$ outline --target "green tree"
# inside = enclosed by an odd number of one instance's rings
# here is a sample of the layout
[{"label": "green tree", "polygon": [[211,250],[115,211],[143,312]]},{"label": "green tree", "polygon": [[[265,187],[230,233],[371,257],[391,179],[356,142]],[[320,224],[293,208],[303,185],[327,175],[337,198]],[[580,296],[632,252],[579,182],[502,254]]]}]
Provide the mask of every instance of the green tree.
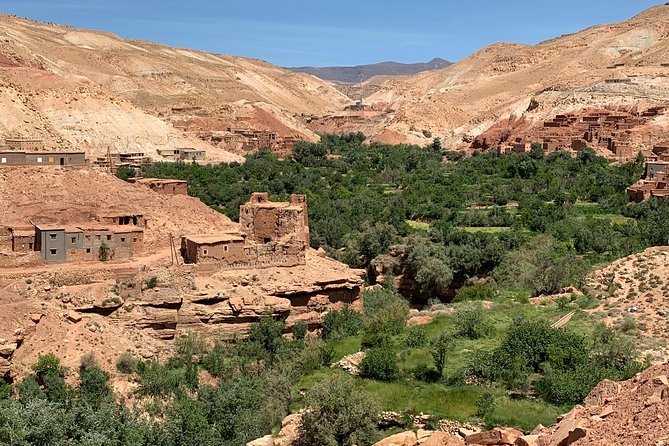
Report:
[{"label": "green tree", "polygon": [[432,340],[430,346],[430,352],[433,358],[435,367],[440,377],[443,376],[444,371],[448,356],[455,346],[455,342],[451,334],[447,333],[441,333],[437,338]]}]

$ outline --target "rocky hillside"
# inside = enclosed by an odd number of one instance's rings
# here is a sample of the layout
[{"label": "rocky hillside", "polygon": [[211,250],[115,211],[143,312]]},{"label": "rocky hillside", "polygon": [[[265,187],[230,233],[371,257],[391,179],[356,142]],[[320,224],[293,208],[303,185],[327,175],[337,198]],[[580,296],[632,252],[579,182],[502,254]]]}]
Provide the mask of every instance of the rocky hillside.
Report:
[{"label": "rocky hillside", "polygon": [[125,40],[109,33],[77,29],[4,15],[0,15],[0,139],[6,136],[43,137],[48,146],[85,149],[93,154],[105,154],[107,149],[137,151],[153,154],[159,148],[196,147],[208,150],[210,160],[229,161],[239,158],[174,128],[171,123],[185,109],[197,110],[199,115],[218,118],[233,126],[241,119],[246,124],[239,127],[254,127],[254,120],[260,114],[260,127],[314,140],[315,135],[292,116],[303,113],[317,114],[340,108],[351,101],[327,83],[309,75],[291,72],[261,61],[169,47],[148,42]]},{"label": "rocky hillside", "polygon": [[405,76],[414,75],[426,71],[435,70],[449,66],[452,63],[440,58],[435,58],[428,62],[408,64],[396,62],[384,62],[372,64],[352,66],[312,67],[294,67],[289,70],[311,74],[324,80],[346,83],[357,83],[368,80],[373,77],[378,76]]},{"label": "rocky hillside", "polygon": [[[597,26],[579,32],[543,42],[533,46],[508,43],[494,44],[444,69],[419,74],[408,78],[389,80],[367,100],[376,110],[385,107],[394,111],[391,119],[369,133],[402,135],[408,141],[425,143],[435,136],[441,137],[452,147],[467,146],[472,139],[499,122],[526,120],[529,127],[538,126],[556,115],[588,108],[629,106],[640,109],[669,102],[669,63],[669,5],[661,5],[650,9],[624,22]],[[663,131],[669,126],[666,117],[658,117],[654,124]],[[612,83],[612,79],[627,79],[621,83]]]}]

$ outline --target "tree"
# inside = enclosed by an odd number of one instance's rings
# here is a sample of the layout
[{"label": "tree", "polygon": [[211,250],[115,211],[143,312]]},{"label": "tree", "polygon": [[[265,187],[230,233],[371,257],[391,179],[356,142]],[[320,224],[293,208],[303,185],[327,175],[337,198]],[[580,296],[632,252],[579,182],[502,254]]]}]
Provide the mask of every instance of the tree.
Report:
[{"label": "tree", "polygon": [[433,358],[435,366],[440,377],[443,375],[448,355],[455,346],[455,342],[451,334],[447,333],[441,333],[437,339],[432,340],[430,347],[430,352]]},{"label": "tree", "polygon": [[332,378],[318,383],[307,395],[306,399],[307,405],[310,409],[303,414],[299,429],[298,446],[367,446],[373,444],[379,436],[376,426],[376,419],[380,410],[379,406],[363,391],[355,387],[353,378],[341,375],[337,375]]},{"label": "tree", "polygon": [[382,381],[393,381],[397,379],[399,375],[399,369],[396,350],[391,344],[386,342],[367,351],[365,356],[360,365],[360,372],[361,376]]},{"label": "tree", "polygon": [[454,321],[456,329],[456,335],[462,337],[474,340],[488,336],[492,331],[494,327],[487,318],[480,306],[470,306],[457,311],[454,316]]}]

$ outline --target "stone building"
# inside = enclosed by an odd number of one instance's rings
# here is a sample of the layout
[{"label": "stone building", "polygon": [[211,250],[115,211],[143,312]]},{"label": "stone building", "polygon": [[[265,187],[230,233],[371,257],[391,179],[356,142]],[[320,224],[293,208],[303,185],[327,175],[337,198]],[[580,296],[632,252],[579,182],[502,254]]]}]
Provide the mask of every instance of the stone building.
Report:
[{"label": "stone building", "polygon": [[181,253],[186,263],[215,263],[224,268],[258,268],[282,266],[287,267],[306,264],[306,251],[309,241],[308,213],[305,195],[292,195],[290,202],[270,202],[267,193],[253,193],[249,202],[240,206],[240,232],[234,233],[183,236],[181,243]]}]

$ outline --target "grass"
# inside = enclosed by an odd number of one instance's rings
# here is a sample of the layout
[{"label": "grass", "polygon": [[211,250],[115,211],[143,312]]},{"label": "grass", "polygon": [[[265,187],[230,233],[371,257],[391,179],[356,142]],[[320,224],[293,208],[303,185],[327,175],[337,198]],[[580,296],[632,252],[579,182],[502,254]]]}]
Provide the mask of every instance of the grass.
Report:
[{"label": "grass", "polygon": [[458,227],[456,228],[470,233],[498,234],[509,231],[512,229],[509,227]]},{"label": "grass", "polygon": [[430,223],[413,220],[407,220],[406,222],[412,229],[416,230],[420,230],[427,231],[430,229],[431,225]]},{"label": "grass", "polygon": [[[552,425],[559,414],[565,412],[566,408],[557,407],[537,399],[510,399],[504,389],[439,383],[427,383],[405,378],[392,382],[382,382],[357,377],[356,384],[378,401],[383,410],[429,414],[438,419],[444,418],[459,421],[480,421],[476,416],[476,402],[483,392],[492,392],[496,401],[495,410],[485,419],[488,423],[511,426],[527,431],[532,430],[537,424]],[[494,306],[486,312],[494,326],[494,331],[488,338],[476,340],[458,338],[446,364],[445,383],[460,383],[469,356],[474,350],[494,348],[503,337],[508,327],[517,316],[524,316],[533,320],[542,319],[553,322],[573,310],[579,310],[575,302],[569,308],[560,310],[555,302],[542,305],[521,304],[510,300],[509,296],[517,294],[500,293]],[[299,410],[303,404],[303,394],[318,382],[346,372],[336,367],[326,367],[301,378],[295,390],[292,410]],[[410,376],[410,371],[420,364],[433,365],[430,349],[426,346],[419,348],[403,349],[401,366],[405,376]],[[353,336],[330,342],[335,351],[334,362],[361,349],[361,336]],[[424,327],[429,340],[444,332],[453,332],[453,315],[440,315]],[[593,321],[588,314],[582,311],[578,311],[567,327],[571,330],[584,334],[590,333],[593,328]],[[466,304],[453,304],[456,310]]]}]

